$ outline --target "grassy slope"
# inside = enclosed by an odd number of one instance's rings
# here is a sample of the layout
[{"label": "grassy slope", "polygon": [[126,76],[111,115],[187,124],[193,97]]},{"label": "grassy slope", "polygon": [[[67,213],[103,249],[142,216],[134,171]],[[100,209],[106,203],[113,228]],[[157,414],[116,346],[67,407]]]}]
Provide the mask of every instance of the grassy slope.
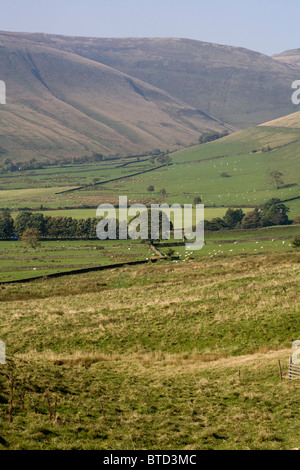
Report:
[{"label": "grassy slope", "polygon": [[24,245],[19,241],[0,241],[0,282],[36,277],[58,272],[65,272],[81,268],[102,266],[138,260],[142,260],[153,255],[152,251],[147,246],[137,242],[129,241],[106,241],[105,243],[99,240],[74,240],[70,241],[60,240],[54,241],[43,241],[36,250]]},{"label": "grassy slope", "polygon": [[[300,171],[300,134],[298,129],[283,129],[260,127],[239,132],[215,142],[191,147],[187,149],[172,154],[174,165],[155,172],[139,176],[117,184],[110,183],[109,188],[115,192],[122,191],[129,194],[133,197],[142,197],[149,184],[153,184],[156,188],[153,198],[158,197],[159,191],[163,187],[167,190],[168,202],[191,203],[195,196],[201,195],[204,205],[210,206],[214,204],[218,206],[259,205],[274,197],[284,200],[299,197]],[[283,172],[284,178],[284,184],[277,190],[269,175],[274,170]],[[299,200],[292,203],[293,217],[299,209]],[[272,148],[270,152],[262,152],[268,145]],[[220,175],[224,172],[228,173],[231,177],[225,178]]]},{"label": "grassy slope", "polygon": [[[78,207],[84,204],[96,207],[103,202],[109,202],[117,204],[119,195],[128,195],[129,203],[138,202],[149,203],[156,202],[181,203],[192,203],[195,197],[201,195],[205,206],[253,206],[261,204],[274,197],[284,200],[299,197],[300,171],[300,134],[297,128],[284,128],[283,124],[291,122],[287,116],[278,122],[279,127],[262,126],[238,132],[222,139],[208,144],[196,145],[171,154],[173,163],[170,167],[100,186],[90,187],[80,191],[58,195],[54,194],[65,189],[93,183],[95,178],[100,182],[113,178],[125,176],[150,169],[151,165],[144,161],[135,163],[119,169],[118,164],[78,165],[62,168],[56,168],[3,175],[1,179],[1,206],[13,209],[24,206],[37,208],[41,205],[55,209],[59,207]],[[273,171],[281,171],[284,176],[284,184],[277,190],[269,175]],[[299,216],[299,199],[287,203],[291,210],[290,217]],[[147,186],[154,184],[155,190],[151,197],[147,192]],[[299,121],[299,113],[291,117],[294,123]],[[160,191],[164,187],[168,196],[162,197]],[[227,173],[230,177],[221,177],[222,172]],[[261,152],[269,146],[271,151]]]},{"label": "grassy slope", "polygon": [[229,259],[204,258],[178,265],[166,264],[124,269],[107,273],[87,274],[62,280],[39,281],[30,285],[1,287],[1,338],[6,342],[9,359],[15,363],[15,396],[12,424],[7,423],[9,386],[6,367],[0,368],[1,392],[1,448],[13,449],[291,449],[299,446],[299,408],[298,404],[299,382],[280,381],[278,377],[278,360],[280,358],[285,375],[292,341],[299,338],[299,255],[285,253],[281,255],[239,256]]},{"label": "grassy slope", "polygon": [[272,121],[262,124],[262,126],[276,127],[283,128],[291,128],[300,129],[300,113],[298,110],[298,112],[288,115]]}]

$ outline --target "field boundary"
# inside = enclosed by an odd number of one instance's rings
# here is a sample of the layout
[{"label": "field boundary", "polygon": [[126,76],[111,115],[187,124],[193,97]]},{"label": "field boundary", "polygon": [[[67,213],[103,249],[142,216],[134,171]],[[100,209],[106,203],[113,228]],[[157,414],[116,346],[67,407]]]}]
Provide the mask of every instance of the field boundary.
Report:
[{"label": "field boundary", "polygon": [[65,276],[81,274],[100,271],[109,270],[120,268],[126,266],[133,266],[145,264],[150,263],[154,263],[163,259],[167,259],[164,256],[159,258],[151,258],[148,260],[142,260],[130,261],[122,263],[118,263],[109,265],[92,267],[88,268],[84,268],[68,271],[59,272],[45,275],[28,278],[12,280],[10,281],[4,281],[0,282],[0,285],[16,284],[27,283],[43,279],[57,278]]},{"label": "field boundary", "polygon": [[169,163],[163,165],[148,169],[149,170],[144,170],[140,172],[115,178],[112,179],[99,182],[90,185],[82,186],[71,189],[70,189],[55,193],[55,195],[57,195],[76,191],[105,184],[125,179],[128,179],[132,177],[140,175],[160,169],[169,166],[173,165],[173,163]]}]

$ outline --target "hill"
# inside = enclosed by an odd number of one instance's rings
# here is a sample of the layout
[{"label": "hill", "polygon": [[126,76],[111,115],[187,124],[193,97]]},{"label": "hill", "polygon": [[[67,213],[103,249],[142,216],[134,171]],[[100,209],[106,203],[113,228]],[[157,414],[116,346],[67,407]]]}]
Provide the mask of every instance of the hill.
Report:
[{"label": "hill", "polygon": [[42,42],[53,48],[68,51],[101,63],[140,79],[167,92],[192,106],[200,109],[206,113],[239,128],[249,127],[291,113],[296,110],[291,101],[291,85],[295,79],[295,70],[289,65],[266,55],[243,48],[235,47],[179,38],[119,38],[121,39],[72,37],[36,34],[28,34],[31,41]]},{"label": "hill", "polygon": [[291,84],[295,79],[295,67],[276,57],[271,57],[245,49],[184,39],[166,38],[139,39],[135,38],[116,39],[71,37],[41,34],[0,32],[0,78],[7,84],[7,105],[0,108],[0,121],[2,125],[0,148],[2,155],[20,160],[35,158],[39,160],[76,157],[98,153],[105,155],[141,153],[156,150],[173,150],[195,144],[200,134],[206,131],[234,130],[260,124],[293,112],[297,109],[291,102]]},{"label": "hill", "polygon": [[231,129],[230,127],[172,96],[164,91],[112,68],[70,52],[55,49],[40,42],[32,41],[22,36],[1,33],[0,38],[1,42],[0,55],[0,78],[6,82],[7,94],[7,104],[0,109],[0,119],[2,130],[0,141],[3,156],[26,160],[33,157],[40,159],[70,158],[76,156],[90,155],[94,152],[106,155],[120,153],[142,152],[159,148],[163,150],[179,148],[196,142],[200,133],[209,130],[218,130]]},{"label": "hill", "polygon": [[300,68],[300,49],[296,49],[292,50],[288,50],[279,54],[274,55],[273,58],[274,59],[278,61],[283,63],[288,64],[297,68]]},{"label": "hill", "polygon": [[261,126],[274,127],[280,127],[294,129],[300,129],[300,111],[289,115],[285,116],[272,121],[270,121],[261,125]]}]

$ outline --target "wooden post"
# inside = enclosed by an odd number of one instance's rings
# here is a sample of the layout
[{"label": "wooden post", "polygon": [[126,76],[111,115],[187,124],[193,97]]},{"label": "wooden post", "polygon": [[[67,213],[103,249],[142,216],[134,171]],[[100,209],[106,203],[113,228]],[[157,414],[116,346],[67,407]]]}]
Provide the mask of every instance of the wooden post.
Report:
[{"label": "wooden post", "polygon": [[282,373],[281,364],[280,360],[278,360],[279,372],[280,379],[282,382]]}]

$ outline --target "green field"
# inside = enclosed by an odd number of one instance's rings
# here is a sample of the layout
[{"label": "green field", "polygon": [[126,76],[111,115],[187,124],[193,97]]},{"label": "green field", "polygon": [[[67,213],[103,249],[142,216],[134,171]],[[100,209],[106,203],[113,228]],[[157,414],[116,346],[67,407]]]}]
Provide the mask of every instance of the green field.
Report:
[{"label": "green field", "polygon": [[59,240],[57,241],[42,241],[40,246],[35,249],[29,248],[23,245],[21,241],[0,241],[0,282],[8,281],[46,275],[57,272],[66,272],[75,269],[111,265],[131,261],[140,260],[144,260],[153,256],[153,252],[149,249],[147,245],[130,240],[126,241],[120,240],[109,240],[104,242],[99,240],[88,241],[84,240],[72,241]]},{"label": "green field", "polygon": [[[269,450],[299,449],[299,380],[289,381],[286,377],[292,342],[299,339],[300,299],[299,292],[300,252],[291,245],[294,238],[300,235],[300,225],[293,224],[252,230],[228,230],[205,233],[205,246],[200,250],[186,251],[184,244],[164,241],[156,245],[167,258],[160,260],[147,244],[130,240],[43,240],[36,250],[18,240],[0,241],[0,318],[1,340],[6,343],[7,363],[0,366],[0,449],[68,450],[97,449],[135,450],[140,449],[173,450]],[[242,207],[245,213],[275,197],[288,202],[290,220],[300,214],[299,192],[300,178],[300,130],[261,128],[243,131],[213,143],[196,146],[171,154],[173,165],[136,176],[63,194],[57,192],[129,175],[153,168],[150,162],[135,162],[121,169],[122,160],[96,165],[72,165],[0,175],[0,206],[10,208],[15,218],[21,208],[34,209],[51,216],[94,217],[99,203],[118,204],[118,197],[127,195],[129,203],[193,203],[195,196],[201,196],[205,207],[205,220],[223,217],[228,207]],[[109,269],[47,279],[48,274],[112,265]],[[283,172],[284,183],[277,189],[268,176],[274,170]],[[113,265],[137,260],[149,261],[143,265],[115,267]],[[39,278],[27,283],[4,283],[9,281]],[[278,359],[282,364],[283,380],[279,378]],[[151,184],[156,188],[151,195],[146,188]]]},{"label": "green field", "polygon": [[[102,241],[97,240],[72,240],[42,241],[40,246],[34,249],[23,244],[20,240],[8,241],[0,241],[0,282],[2,282],[41,276],[57,272],[66,272],[75,269],[109,265],[131,261],[148,259],[158,256],[150,250],[147,243],[143,243],[139,240],[112,240]],[[300,226],[294,226],[265,228],[254,230],[214,232],[205,234],[205,246],[200,250],[193,250],[187,251],[185,245],[177,246],[178,240],[162,241],[157,245],[163,255],[167,254],[168,248],[163,245],[176,242],[173,247],[174,255],[179,258],[171,263],[185,262],[190,258],[196,259],[206,257],[232,257],[238,254],[248,254],[294,252],[290,242],[296,237],[300,235]]]},{"label": "green field", "polygon": [[[186,204],[192,202],[196,196],[201,196],[203,204],[207,207],[251,207],[262,204],[272,198],[287,200],[299,197],[300,171],[300,132],[296,129],[285,129],[259,127],[242,131],[212,143],[195,146],[172,154],[172,165],[158,170],[147,161],[135,162],[127,166],[120,168],[122,161],[87,165],[74,165],[2,175],[0,179],[0,205],[15,210],[21,207],[58,209],[65,208],[95,207],[104,202],[118,204],[118,197],[127,195],[130,204],[140,202],[147,204],[161,202]],[[278,189],[270,177],[272,171],[282,171],[284,183]],[[300,213],[299,198],[289,202],[291,219]],[[124,179],[102,185],[93,186],[95,181],[101,182],[120,177]],[[80,186],[88,186],[81,190],[60,194],[56,193]],[[155,189],[151,196],[147,189],[149,185],[153,185]],[[129,176],[150,169],[155,170],[136,176]],[[162,189],[166,189],[166,196],[161,194]],[[261,151],[269,146],[270,150],[265,152]]]},{"label": "green field", "polygon": [[[77,219],[84,219],[96,217],[96,208],[94,209],[65,209],[57,210],[37,211],[44,214],[44,216],[57,217],[71,217]],[[223,217],[228,209],[226,208],[214,208],[207,207],[205,210],[205,220],[211,220],[217,217]],[[15,218],[19,213],[18,211],[12,213],[12,217]],[[243,210],[246,213],[252,210],[251,208],[247,208]],[[118,210],[117,208],[116,213],[118,217]]]}]

